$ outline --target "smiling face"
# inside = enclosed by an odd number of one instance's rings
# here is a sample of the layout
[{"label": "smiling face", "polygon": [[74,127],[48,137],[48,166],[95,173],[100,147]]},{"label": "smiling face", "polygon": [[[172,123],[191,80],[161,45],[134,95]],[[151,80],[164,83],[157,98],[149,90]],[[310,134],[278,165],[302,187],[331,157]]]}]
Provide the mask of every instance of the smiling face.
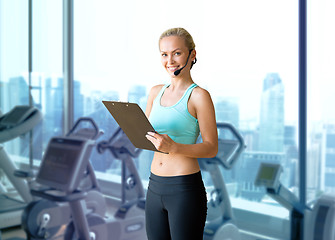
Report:
[{"label": "smiling face", "polygon": [[[161,61],[163,66],[169,74],[172,77],[176,77],[174,74],[175,71],[183,67],[186,63],[189,54],[189,50],[187,47],[183,38],[176,36],[169,36],[161,39],[159,44],[160,48],[161,56]],[[180,76],[188,72],[189,73],[192,60],[193,56],[190,56],[190,58],[187,64],[187,65],[181,72]]]}]

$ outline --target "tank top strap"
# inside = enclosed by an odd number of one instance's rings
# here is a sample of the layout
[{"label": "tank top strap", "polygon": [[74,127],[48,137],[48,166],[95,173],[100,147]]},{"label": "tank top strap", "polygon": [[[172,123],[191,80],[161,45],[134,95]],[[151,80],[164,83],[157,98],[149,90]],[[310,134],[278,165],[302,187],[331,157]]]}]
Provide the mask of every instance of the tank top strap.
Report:
[{"label": "tank top strap", "polygon": [[183,96],[180,100],[179,103],[174,106],[175,110],[176,110],[180,113],[184,115],[183,116],[191,120],[195,119],[194,118],[188,111],[188,101],[192,92],[194,88],[198,86],[197,84],[193,83],[193,84],[189,86],[189,87],[185,92]]},{"label": "tank top strap", "polygon": [[181,100],[181,102],[185,107],[185,105],[187,106],[188,101],[192,92],[194,88],[198,86],[197,84],[193,83],[194,84],[190,85],[184,94]]},{"label": "tank top strap", "polygon": [[165,90],[170,84],[165,84],[161,89],[157,95],[154,101],[155,102],[159,101],[157,102],[160,103],[160,100]]}]

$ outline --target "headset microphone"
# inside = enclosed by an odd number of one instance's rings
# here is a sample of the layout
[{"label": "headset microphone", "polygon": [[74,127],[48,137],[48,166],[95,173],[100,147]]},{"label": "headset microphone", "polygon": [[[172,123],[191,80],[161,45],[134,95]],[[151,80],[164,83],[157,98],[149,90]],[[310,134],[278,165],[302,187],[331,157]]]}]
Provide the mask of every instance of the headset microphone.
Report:
[{"label": "headset microphone", "polygon": [[189,52],[189,53],[186,63],[183,67],[179,69],[174,72],[174,75],[177,76],[180,74],[181,70],[185,68],[188,62],[190,55],[192,51],[192,48]]}]

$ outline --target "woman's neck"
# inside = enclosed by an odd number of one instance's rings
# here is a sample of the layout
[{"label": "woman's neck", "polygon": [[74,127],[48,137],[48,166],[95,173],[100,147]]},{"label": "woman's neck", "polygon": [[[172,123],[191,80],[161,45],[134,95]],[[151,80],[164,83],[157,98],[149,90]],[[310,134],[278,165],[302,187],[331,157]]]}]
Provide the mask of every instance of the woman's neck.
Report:
[{"label": "woman's neck", "polygon": [[173,78],[171,79],[171,83],[170,85],[171,89],[184,89],[188,87],[189,86],[194,83],[191,77],[192,76],[190,76],[186,78],[184,77]]}]

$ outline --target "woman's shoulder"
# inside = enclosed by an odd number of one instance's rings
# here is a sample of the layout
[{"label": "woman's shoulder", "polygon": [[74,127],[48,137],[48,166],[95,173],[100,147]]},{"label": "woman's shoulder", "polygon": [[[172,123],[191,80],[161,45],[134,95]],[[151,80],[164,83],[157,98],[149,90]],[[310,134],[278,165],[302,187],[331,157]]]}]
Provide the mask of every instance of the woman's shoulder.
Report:
[{"label": "woman's shoulder", "polygon": [[198,116],[197,118],[199,119],[199,117],[198,115],[201,111],[202,113],[206,112],[208,109],[212,109],[213,107],[213,102],[211,97],[209,91],[199,86],[198,86],[193,89],[193,90],[189,100],[189,109],[194,109],[194,112],[196,112],[195,116]]},{"label": "woman's shoulder", "polygon": [[159,84],[157,85],[156,85],[151,88],[151,92],[159,92],[162,88],[162,87],[166,85],[164,84]]},{"label": "woman's shoulder", "polygon": [[198,85],[193,89],[192,96],[193,97],[197,99],[203,100],[206,99],[211,98],[210,95],[209,91],[203,88]]},{"label": "woman's shoulder", "polygon": [[162,84],[158,84],[160,85],[156,85],[152,87],[149,93],[149,99],[155,99],[159,92],[162,88],[163,87],[166,85]]}]

